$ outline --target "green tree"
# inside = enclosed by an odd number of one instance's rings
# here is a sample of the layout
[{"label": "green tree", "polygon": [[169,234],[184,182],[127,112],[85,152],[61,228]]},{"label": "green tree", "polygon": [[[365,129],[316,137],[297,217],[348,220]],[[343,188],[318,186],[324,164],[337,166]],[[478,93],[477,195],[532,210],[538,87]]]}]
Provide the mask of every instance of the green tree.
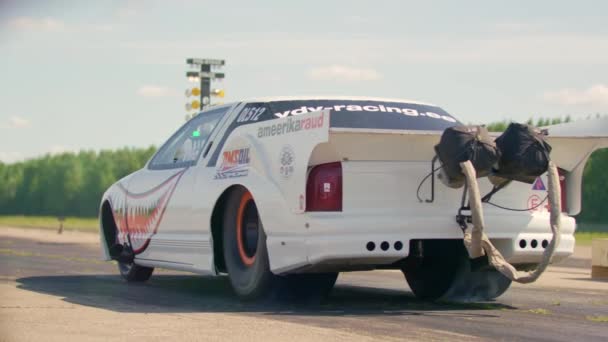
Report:
[{"label": "green tree", "polygon": [[6,164],[0,163],[0,214],[94,216],[97,212],[101,196],[108,187],[117,180],[142,167],[155,151],[154,146],[145,149],[123,148],[115,151],[105,150],[99,152],[89,151],[82,151],[78,153],[65,153],[57,155],[48,155],[38,158],[12,164]]}]

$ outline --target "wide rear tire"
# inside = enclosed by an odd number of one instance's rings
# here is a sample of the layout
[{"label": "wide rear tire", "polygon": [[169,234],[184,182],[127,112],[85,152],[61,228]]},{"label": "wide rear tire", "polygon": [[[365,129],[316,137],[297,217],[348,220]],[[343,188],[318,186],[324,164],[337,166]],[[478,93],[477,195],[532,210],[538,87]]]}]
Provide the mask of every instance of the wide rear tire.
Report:
[{"label": "wide rear tire", "polygon": [[229,196],[224,214],[223,247],[225,261],[232,288],[241,299],[252,300],[262,297],[271,291],[276,282],[276,277],[270,270],[268,255],[266,245],[266,236],[254,201],[250,192],[243,188],[236,188]]},{"label": "wide rear tire", "polygon": [[118,267],[122,278],[129,282],[144,282],[148,280],[151,276],[154,270],[154,268],[137,265],[133,263],[128,263],[118,262]]},{"label": "wide rear tire", "polygon": [[228,198],[224,217],[223,244],[224,257],[231,285],[233,289],[240,299],[247,300],[254,300],[264,298],[306,300],[325,297],[332,289],[339,273],[301,274],[295,274],[280,276],[274,275],[270,269],[266,242],[267,238],[253,198],[249,191],[243,188],[238,188],[232,192]]},{"label": "wide rear tire", "polygon": [[416,297],[427,300],[436,300],[442,297],[450,288],[454,282],[459,272],[461,265],[461,261],[451,255],[447,252],[445,256],[435,255],[431,255],[418,258],[409,257],[402,270],[410,288]]},{"label": "wide rear tire", "polygon": [[402,270],[409,285],[415,296],[422,299],[431,300],[443,299],[461,301],[480,301],[492,300],[500,296],[510,287],[511,281],[495,269],[487,265],[477,270],[472,270],[470,260],[461,240],[439,240],[430,242],[425,245],[424,250],[430,250],[430,254],[420,258],[409,257],[404,264]]},{"label": "wide rear tire", "polygon": [[472,271],[468,260],[463,266],[457,276],[449,290],[444,294],[443,298],[456,301],[485,301],[494,300],[508,290],[512,281],[506,277],[494,268],[487,267],[483,269]]}]

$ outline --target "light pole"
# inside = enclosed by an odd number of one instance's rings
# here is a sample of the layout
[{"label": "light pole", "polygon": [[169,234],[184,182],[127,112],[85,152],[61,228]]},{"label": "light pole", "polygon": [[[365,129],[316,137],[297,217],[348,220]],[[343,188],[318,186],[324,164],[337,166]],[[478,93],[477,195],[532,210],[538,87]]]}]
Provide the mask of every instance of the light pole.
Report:
[{"label": "light pole", "polygon": [[189,81],[194,82],[200,82],[200,89],[188,89],[186,92],[186,96],[195,95],[193,96],[200,95],[198,102],[196,100],[186,104],[187,111],[199,109],[203,110],[206,106],[210,105],[210,96],[218,96],[223,97],[225,91],[217,89],[212,91],[211,86],[211,81],[217,79],[223,79],[225,75],[223,72],[212,72],[211,70],[212,66],[216,68],[224,66],[225,60],[213,59],[189,58],[185,62],[192,67],[200,68],[200,71],[189,71],[185,73]]}]

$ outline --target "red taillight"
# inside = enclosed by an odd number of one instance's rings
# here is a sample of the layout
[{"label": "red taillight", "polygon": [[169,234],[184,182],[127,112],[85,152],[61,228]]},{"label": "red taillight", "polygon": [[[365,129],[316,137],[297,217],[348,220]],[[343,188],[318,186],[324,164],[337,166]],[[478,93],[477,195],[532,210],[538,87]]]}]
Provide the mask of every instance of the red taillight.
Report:
[{"label": "red taillight", "polygon": [[560,183],[561,193],[561,211],[563,212],[567,212],[567,188],[566,177],[567,171],[564,170],[560,168],[558,168],[559,179]]},{"label": "red taillight", "polygon": [[340,162],[335,162],[314,166],[308,175],[306,199],[306,211],[342,211],[342,167]]}]

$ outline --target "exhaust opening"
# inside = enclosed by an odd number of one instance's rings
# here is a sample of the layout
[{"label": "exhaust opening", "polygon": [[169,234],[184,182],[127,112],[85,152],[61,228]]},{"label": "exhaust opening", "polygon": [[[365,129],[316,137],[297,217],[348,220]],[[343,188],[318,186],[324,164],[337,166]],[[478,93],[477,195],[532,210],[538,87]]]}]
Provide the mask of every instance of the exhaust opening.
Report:
[{"label": "exhaust opening", "polygon": [[548,245],[548,241],[546,239],[542,241],[542,248],[545,249],[546,249]]},{"label": "exhaust opening", "polygon": [[375,247],[375,243],[371,241],[369,241],[366,245],[366,249],[371,252],[372,251],[374,251],[376,246]]},{"label": "exhaust opening", "polygon": [[387,251],[389,249],[390,245],[387,241],[383,241],[380,246],[380,247],[383,251]]},{"label": "exhaust opening", "polygon": [[531,242],[531,244],[530,244],[532,248],[536,248],[538,245],[538,241],[535,239],[534,238]]},{"label": "exhaust opening", "polygon": [[394,249],[398,251],[400,251],[403,247],[403,243],[400,241],[396,241],[394,244]]}]

